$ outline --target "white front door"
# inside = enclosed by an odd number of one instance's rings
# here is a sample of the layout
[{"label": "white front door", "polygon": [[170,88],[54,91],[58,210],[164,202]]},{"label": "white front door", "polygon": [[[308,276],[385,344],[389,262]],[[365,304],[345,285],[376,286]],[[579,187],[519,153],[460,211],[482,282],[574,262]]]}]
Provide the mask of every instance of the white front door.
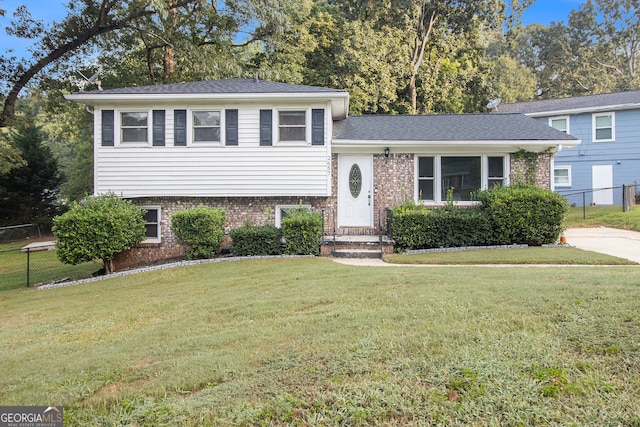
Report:
[{"label": "white front door", "polygon": [[338,163],[338,227],[373,227],[373,156],[369,155],[340,155]]},{"label": "white front door", "polygon": [[593,203],[596,205],[613,205],[613,172],[612,165],[592,165],[592,189],[597,191],[593,191]]}]

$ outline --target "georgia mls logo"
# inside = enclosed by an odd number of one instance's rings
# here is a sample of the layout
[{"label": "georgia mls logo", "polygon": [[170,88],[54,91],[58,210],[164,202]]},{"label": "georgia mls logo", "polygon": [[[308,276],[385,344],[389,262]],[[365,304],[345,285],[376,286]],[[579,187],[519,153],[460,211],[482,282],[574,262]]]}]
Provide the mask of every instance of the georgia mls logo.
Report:
[{"label": "georgia mls logo", "polygon": [[5,406],[0,408],[0,427],[63,427],[63,406]]}]

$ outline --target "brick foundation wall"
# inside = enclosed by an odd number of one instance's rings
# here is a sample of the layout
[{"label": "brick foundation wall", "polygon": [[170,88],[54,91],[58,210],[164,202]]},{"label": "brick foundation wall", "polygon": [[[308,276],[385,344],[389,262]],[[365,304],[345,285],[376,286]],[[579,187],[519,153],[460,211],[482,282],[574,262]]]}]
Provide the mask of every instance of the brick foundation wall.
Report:
[{"label": "brick foundation wall", "polygon": [[179,244],[170,227],[171,217],[178,211],[191,209],[202,205],[210,207],[223,209],[226,213],[226,222],[225,227],[226,241],[222,246],[229,246],[228,234],[230,230],[241,226],[248,221],[256,225],[274,224],[275,218],[275,210],[277,205],[311,205],[313,211],[318,212],[325,210],[325,223],[331,219],[331,209],[336,204],[328,197],[258,197],[192,198],[159,197],[155,198],[146,198],[132,199],[133,203],[140,206],[161,206],[161,243],[140,243],[135,247],[118,255],[114,259],[114,267],[116,271],[122,270],[142,265],[149,265],[163,261],[184,257],[184,247]]}]

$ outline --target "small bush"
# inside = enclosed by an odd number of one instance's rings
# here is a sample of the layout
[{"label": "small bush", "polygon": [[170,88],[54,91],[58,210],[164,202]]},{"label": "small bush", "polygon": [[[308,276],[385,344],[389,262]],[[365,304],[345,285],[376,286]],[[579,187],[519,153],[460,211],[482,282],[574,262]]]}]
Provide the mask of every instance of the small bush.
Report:
[{"label": "small bush", "polygon": [[481,210],[477,208],[469,209],[459,209],[447,207],[429,211],[421,205],[411,206],[405,203],[392,211],[392,233],[398,249],[423,249],[445,247],[480,246],[489,245],[493,243],[492,225],[489,217]]},{"label": "small bush", "polygon": [[173,215],[171,219],[171,225],[172,229],[179,241],[187,247],[186,254],[188,260],[214,258],[224,238],[224,225],[226,220],[226,216],[224,210],[202,206],[192,209],[178,212]]},{"label": "small bush", "polygon": [[516,185],[518,186],[504,187],[498,186],[478,193],[478,198],[482,203],[482,207],[486,212],[494,225],[494,231],[499,244],[525,244],[536,246],[554,243],[563,230],[563,221],[568,208],[568,204],[565,198],[551,191],[528,185]]},{"label": "small bush", "polygon": [[146,234],[142,210],[128,201],[124,200],[113,194],[107,194],[96,197],[90,197],[81,204],[74,205],[68,212],[55,218],[52,230],[57,239],[56,248],[58,258],[65,263],[75,265],[80,263],[99,259],[103,260],[105,269],[110,274],[113,270],[112,260],[115,255],[131,248],[144,239]]},{"label": "small bush", "polygon": [[285,253],[292,255],[319,255],[319,242],[322,236],[322,216],[318,213],[313,213],[303,209],[292,209],[286,211],[286,215],[282,220],[282,230],[285,242]]},{"label": "small bush", "polygon": [[230,234],[233,246],[233,254],[237,256],[268,255],[277,255],[282,254],[282,231],[273,225],[256,226],[248,224],[232,230]]}]

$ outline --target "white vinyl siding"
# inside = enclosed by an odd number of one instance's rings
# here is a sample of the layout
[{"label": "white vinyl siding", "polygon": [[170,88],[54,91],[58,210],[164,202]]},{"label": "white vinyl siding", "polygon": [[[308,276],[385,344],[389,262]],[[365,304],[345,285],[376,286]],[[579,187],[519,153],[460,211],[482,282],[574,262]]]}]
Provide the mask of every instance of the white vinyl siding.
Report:
[{"label": "white vinyl siding", "polygon": [[222,146],[218,147],[164,147],[120,149],[109,147],[98,147],[99,161],[96,166],[96,193],[113,192],[128,197],[177,196],[286,196],[290,195],[325,196],[330,195],[330,182],[328,178],[330,157],[327,147],[235,147]]},{"label": "white vinyl siding", "polygon": [[[165,109],[165,146],[153,146],[149,143],[140,145],[116,143],[114,147],[101,147],[101,115],[97,109],[95,116],[94,187],[97,194],[112,192],[128,197],[181,196],[223,197],[244,196],[329,196],[331,192],[331,112],[328,104],[283,105],[231,104],[227,105],[172,105],[168,106],[154,105],[153,110]],[[324,145],[313,146],[308,143],[287,144],[264,147],[259,146],[260,109],[272,109],[275,117],[279,110],[298,111],[305,110],[306,114],[306,133],[310,134],[312,108],[325,109]],[[192,116],[194,111],[220,111],[221,143],[193,143]],[[224,146],[225,124],[225,113],[226,109],[236,109],[238,113],[238,146]],[[187,122],[187,146],[174,146],[174,110],[186,110]],[[120,113],[124,111],[148,111],[150,116],[152,110],[140,105],[132,105],[120,110],[114,105],[103,105],[102,109],[115,111],[116,123],[116,133],[120,132],[119,121]]]}]

